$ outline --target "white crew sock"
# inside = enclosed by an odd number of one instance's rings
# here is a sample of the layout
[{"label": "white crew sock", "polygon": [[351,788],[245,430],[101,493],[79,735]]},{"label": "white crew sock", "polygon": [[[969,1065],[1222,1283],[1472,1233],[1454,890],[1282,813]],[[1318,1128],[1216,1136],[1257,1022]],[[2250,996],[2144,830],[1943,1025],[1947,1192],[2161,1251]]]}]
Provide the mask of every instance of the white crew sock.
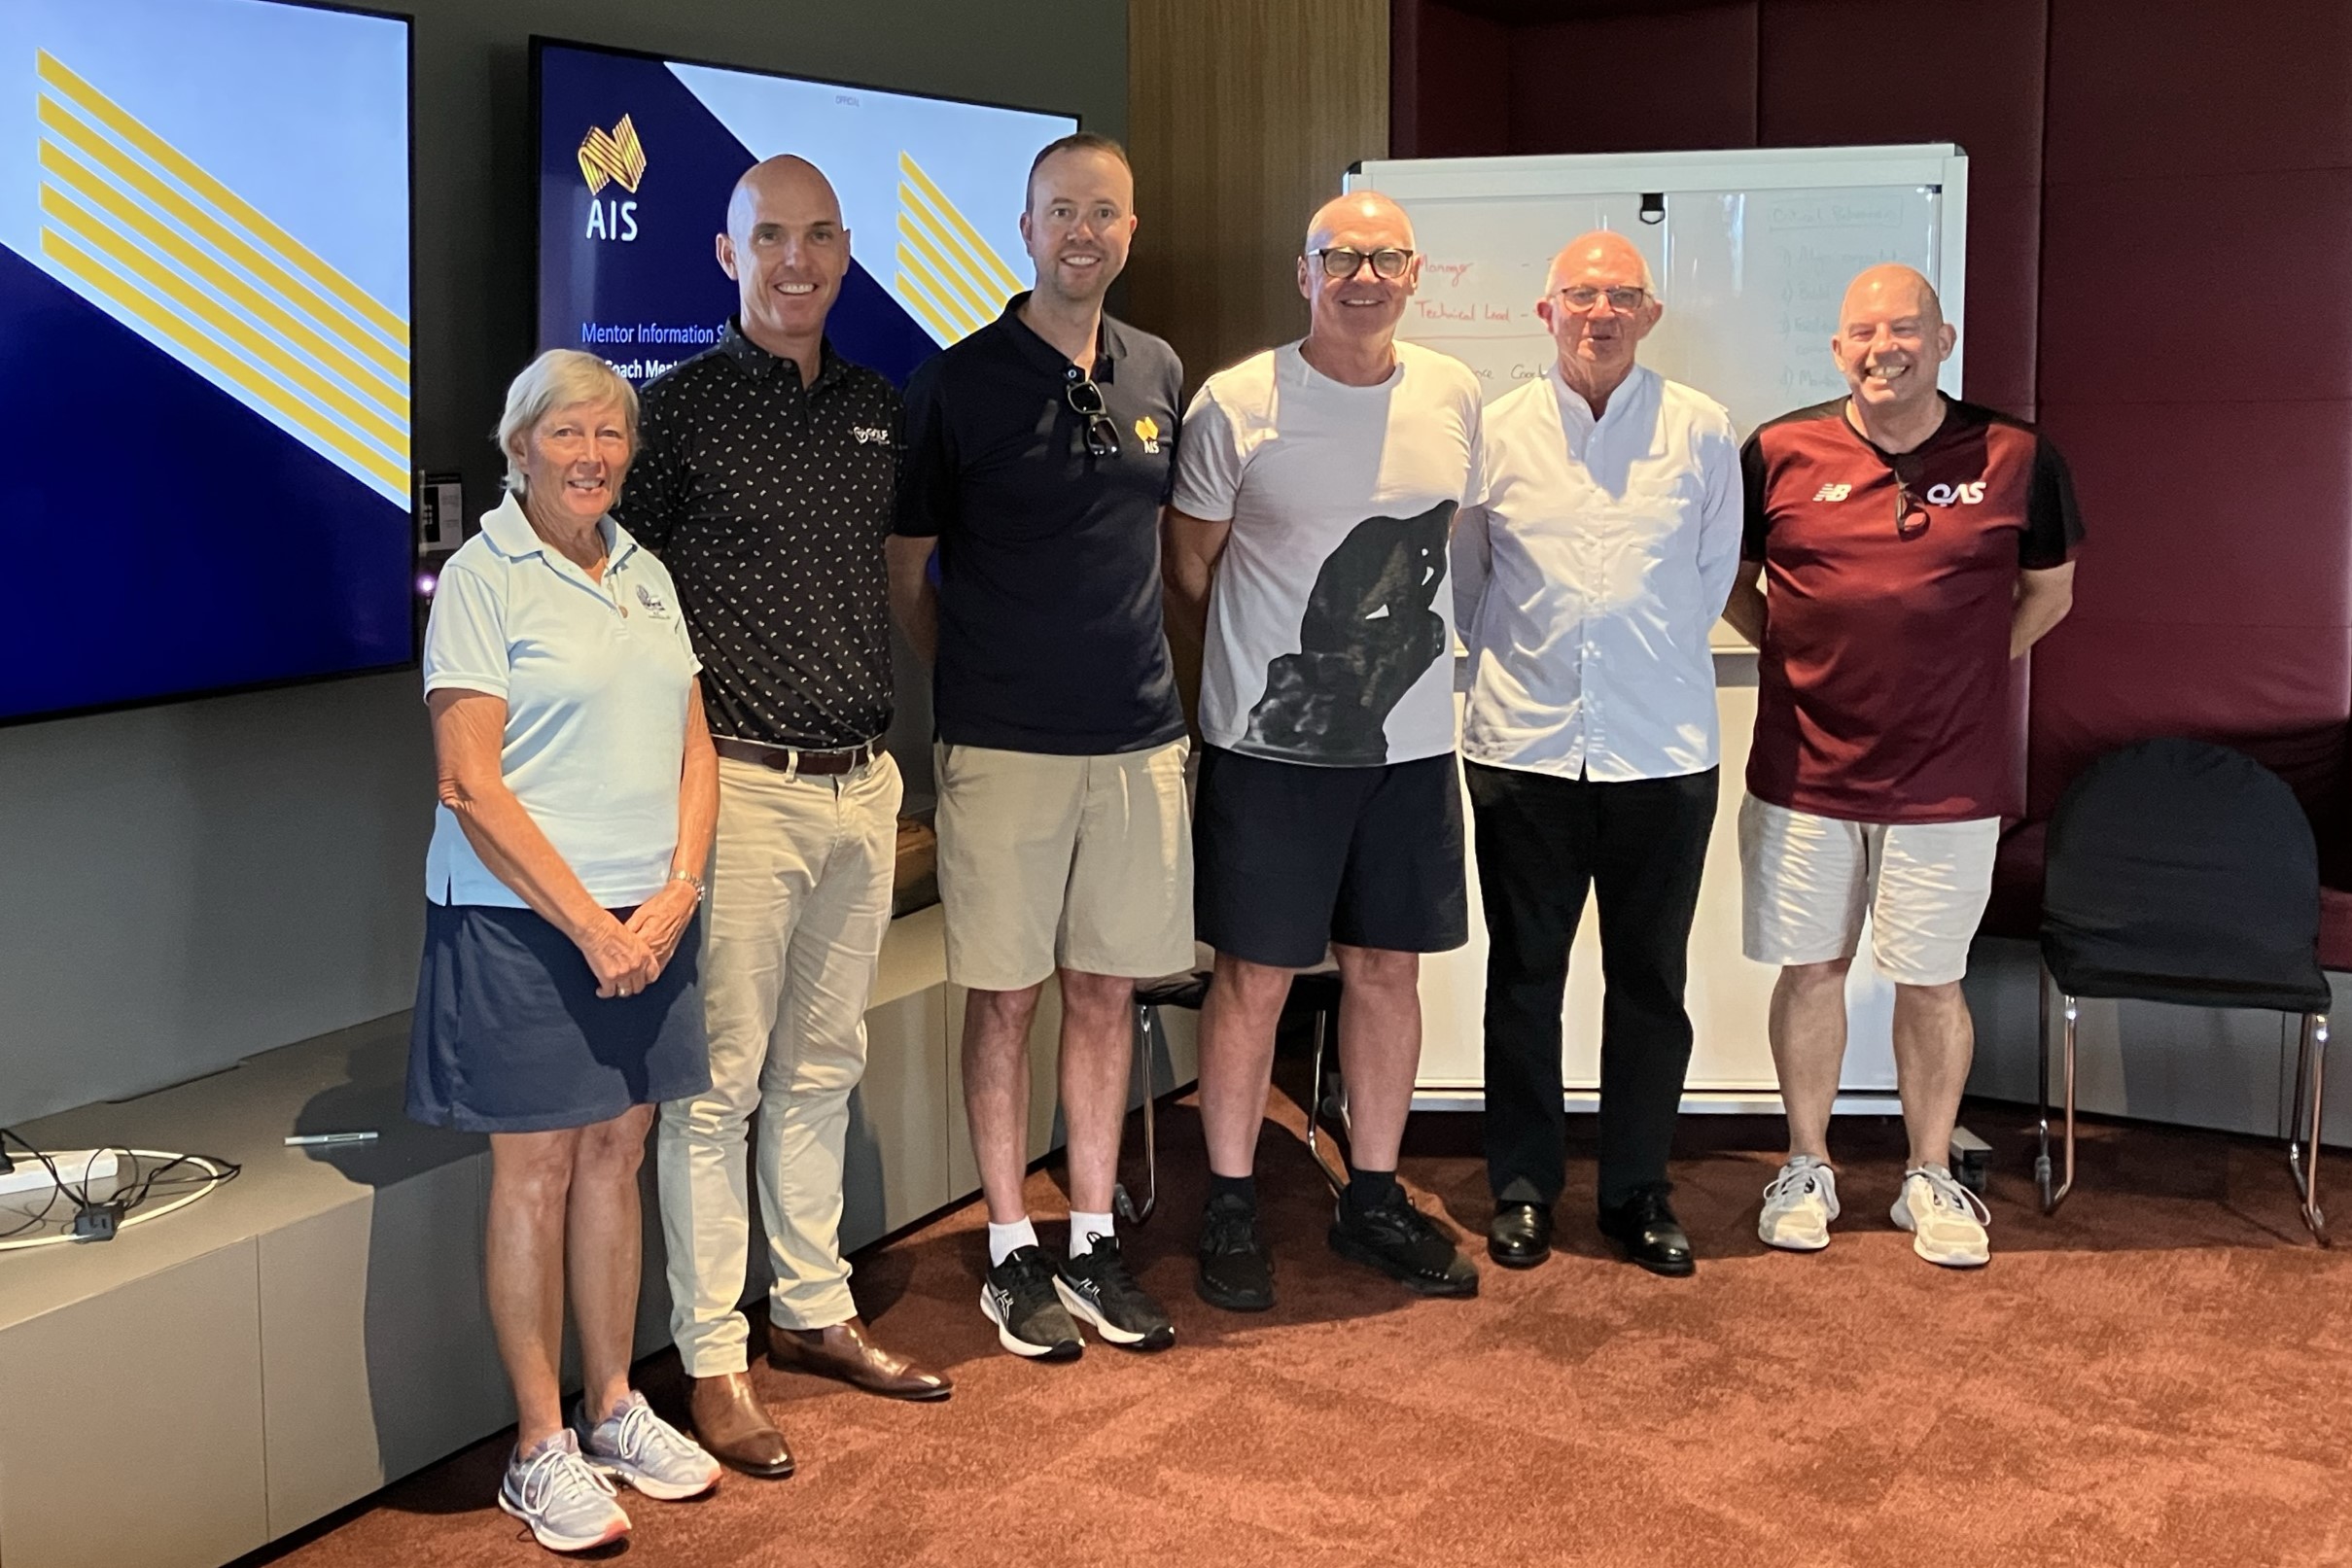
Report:
[{"label": "white crew sock", "polygon": [[1022,1247],[1038,1245],[1038,1239],[1030,1219],[1026,1216],[1010,1224],[1000,1225],[992,1221],[987,1224],[991,1268],[1000,1267],[1012,1252]]},{"label": "white crew sock", "polygon": [[1114,1238],[1113,1215],[1106,1213],[1088,1213],[1073,1211],[1070,1215],[1070,1256],[1073,1259],[1093,1250],[1095,1240]]}]

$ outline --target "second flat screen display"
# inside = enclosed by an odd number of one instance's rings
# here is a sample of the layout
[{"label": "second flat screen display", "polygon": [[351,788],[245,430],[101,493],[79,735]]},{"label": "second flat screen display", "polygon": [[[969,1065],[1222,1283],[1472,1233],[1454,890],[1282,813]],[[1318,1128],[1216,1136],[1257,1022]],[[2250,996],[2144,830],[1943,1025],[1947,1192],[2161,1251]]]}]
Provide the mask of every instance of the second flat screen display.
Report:
[{"label": "second flat screen display", "polygon": [[810,159],[838,191],[854,260],[827,326],[835,350],[900,382],[927,357],[989,322],[1034,276],[1017,229],[1030,163],[1041,146],[1077,128],[1074,118],[902,94],[541,41],[536,51],[539,113],[539,347],[583,348],[603,355],[638,384],[714,344],[736,306],[736,286],[720,268],[713,250],[735,180],[755,161],[789,152]]}]

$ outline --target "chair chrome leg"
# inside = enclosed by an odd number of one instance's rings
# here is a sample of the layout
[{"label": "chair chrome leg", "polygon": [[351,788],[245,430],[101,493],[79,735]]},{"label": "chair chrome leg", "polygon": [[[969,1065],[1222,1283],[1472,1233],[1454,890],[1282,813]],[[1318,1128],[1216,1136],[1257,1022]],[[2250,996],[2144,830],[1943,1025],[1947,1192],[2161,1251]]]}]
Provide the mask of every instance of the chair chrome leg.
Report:
[{"label": "chair chrome leg", "polygon": [[2046,1199],[2045,1211],[2053,1214],[2070,1192],[2075,1182],[2076,1165],[2077,1054],[2079,1008],[2078,997],[2062,993],[2061,1066],[2063,1114],[2062,1179]]},{"label": "chair chrome leg", "polygon": [[2329,1032],[2328,1014],[2304,1015],[2288,1143],[2288,1164],[2296,1182],[2302,1218],[2321,1245],[2333,1244],[2316,1194],[2324,1104],[2324,1061]]},{"label": "chair chrome leg", "polygon": [[1319,1009],[1316,1014],[1310,1094],[1307,1108],[1307,1141],[1310,1154],[1337,1197],[1346,1191],[1345,1169],[1335,1174],[1330,1161],[1325,1158],[1318,1136],[1318,1126],[1324,1092],[1323,1064],[1329,1028],[1329,1015]]},{"label": "chair chrome leg", "polygon": [[1154,1118],[1156,1084],[1153,1046],[1159,1024],[1157,1007],[1138,1005],[1136,1009],[1138,1028],[1138,1048],[1144,1093],[1141,1103],[1145,1158],[1146,1197],[1139,1206],[1123,1182],[1114,1183],[1113,1210],[1123,1222],[1139,1226],[1147,1221],[1156,1207],[1156,1135]]},{"label": "chair chrome leg", "polygon": [[2043,1211],[2047,1214],[2054,1209],[2051,1151],[2050,1098],[2050,1003],[2053,983],[2046,966],[2038,967],[2037,1100],[2038,1104],[2037,1155],[2034,1164],[2035,1180]]}]

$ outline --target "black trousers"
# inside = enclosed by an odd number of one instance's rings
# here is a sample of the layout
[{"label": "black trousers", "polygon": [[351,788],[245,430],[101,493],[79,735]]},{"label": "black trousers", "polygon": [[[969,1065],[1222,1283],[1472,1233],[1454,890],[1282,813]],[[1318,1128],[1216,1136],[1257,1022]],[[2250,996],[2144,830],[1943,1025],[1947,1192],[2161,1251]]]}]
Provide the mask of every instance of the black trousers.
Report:
[{"label": "black trousers", "polygon": [[1484,1015],[1485,1137],[1492,1189],[1498,1202],[1557,1202],[1565,1179],[1562,1017],[1570,950],[1590,889],[1597,900],[1605,992],[1600,1062],[1598,1198],[1602,1206],[1622,1203],[1643,1185],[1663,1183],[1694,1035],[1684,1004],[1688,943],[1718,793],[1719,770],[1657,780],[1598,783],[1469,763],[1465,765],[1490,948]]}]

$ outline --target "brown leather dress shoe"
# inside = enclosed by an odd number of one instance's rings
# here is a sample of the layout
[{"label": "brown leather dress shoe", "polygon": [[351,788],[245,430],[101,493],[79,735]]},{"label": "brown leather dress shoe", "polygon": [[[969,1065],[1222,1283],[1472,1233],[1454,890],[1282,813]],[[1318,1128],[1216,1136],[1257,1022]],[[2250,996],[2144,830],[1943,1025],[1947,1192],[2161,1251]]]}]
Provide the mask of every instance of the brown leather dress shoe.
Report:
[{"label": "brown leather dress shoe", "polygon": [[740,1372],[692,1379],[689,1403],[690,1421],[703,1447],[721,1462],[747,1474],[767,1479],[783,1479],[794,1474],[794,1461],[785,1441],[758,1398],[747,1373]]},{"label": "brown leather dress shoe", "polygon": [[770,1325],[770,1357],[778,1367],[834,1378],[866,1392],[902,1400],[925,1401],[948,1397],[953,1384],[946,1376],[927,1371],[879,1345],[860,1318],[818,1330],[795,1330]]}]

